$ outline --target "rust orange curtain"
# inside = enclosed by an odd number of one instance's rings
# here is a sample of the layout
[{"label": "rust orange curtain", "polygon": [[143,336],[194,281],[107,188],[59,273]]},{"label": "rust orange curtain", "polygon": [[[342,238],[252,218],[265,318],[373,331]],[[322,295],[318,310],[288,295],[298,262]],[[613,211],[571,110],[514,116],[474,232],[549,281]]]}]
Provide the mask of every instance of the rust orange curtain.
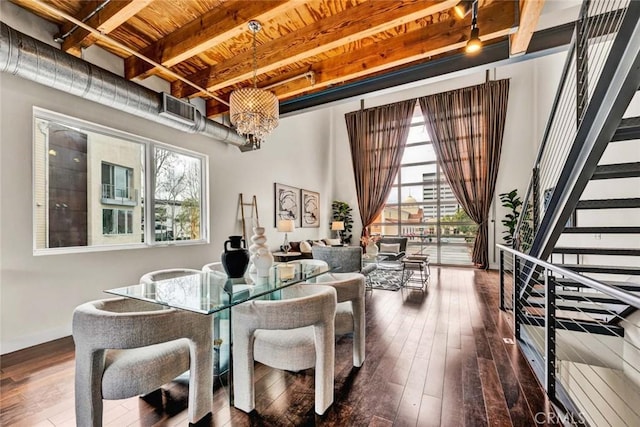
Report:
[{"label": "rust orange curtain", "polygon": [[419,98],[419,101],[427,130],[432,140],[439,164],[458,202],[467,214],[478,226],[473,250],[472,261],[477,267],[488,268],[488,228],[489,210],[493,199],[500,158],[507,106],[509,86],[509,80],[491,81],[475,86]]},{"label": "rust orange curtain", "polygon": [[363,228],[363,235],[368,235],[367,229],[383,209],[386,201],[399,168],[409,132],[412,117],[417,101],[413,99],[392,104],[347,113],[345,117],[350,144],[356,187],[357,196]]}]

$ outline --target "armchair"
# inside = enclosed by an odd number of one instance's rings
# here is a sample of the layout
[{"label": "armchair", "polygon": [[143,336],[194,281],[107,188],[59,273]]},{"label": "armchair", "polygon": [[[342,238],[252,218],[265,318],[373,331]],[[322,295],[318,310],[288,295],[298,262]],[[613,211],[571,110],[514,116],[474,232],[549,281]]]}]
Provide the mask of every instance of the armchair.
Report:
[{"label": "armchair", "polygon": [[76,421],[78,426],[102,426],[103,399],[111,400],[122,399],[150,393],[188,370],[190,374],[188,405],[188,422],[195,423],[210,413],[212,406],[212,337],[209,316],[176,309],[165,309],[157,305],[133,299],[115,298],[88,302],[77,307],[73,314],[72,331],[76,349],[75,395]]},{"label": "armchair", "polygon": [[336,289],[338,306],[337,304],[335,323],[335,334],[338,335],[353,333],[353,366],[357,367],[361,367],[365,359],[365,278],[362,274],[356,273],[328,273],[318,277],[316,283],[320,285],[330,286]]},{"label": "armchair", "polygon": [[334,362],[335,354],[334,321],[336,310],[336,292],[333,287],[301,284],[282,289],[284,299],[271,301],[255,300],[238,305],[233,310],[233,329],[234,355],[233,360],[234,382],[234,407],[250,413],[255,408],[254,377],[254,360],[277,369],[296,371],[315,367],[315,412],[322,415],[333,402],[334,394]]},{"label": "armchair", "polygon": [[386,260],[391,261],[396,261],[402,259],[406,254],[406,250],[408,241],[408,237],[382,237],[378,242],[379,250],[378,254],[386,256]]},{"label": "armchair", "polygon": [[189,275],[194,274],[198,274],[202,272],[200,270],[185,268],[172,268],[170,269],[165,269],[153,271],[145,274],[140,278],[140,283],[144,284],[148,284],[152,283],[156,281],[170,279]]}]

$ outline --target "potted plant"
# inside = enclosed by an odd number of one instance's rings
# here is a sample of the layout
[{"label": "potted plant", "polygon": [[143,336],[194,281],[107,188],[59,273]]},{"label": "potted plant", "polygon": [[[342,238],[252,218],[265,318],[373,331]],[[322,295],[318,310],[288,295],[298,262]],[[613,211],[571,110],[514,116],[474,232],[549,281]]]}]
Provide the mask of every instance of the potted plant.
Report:
[{"label": "potted plant", "polygon": [[352,237],[351,232],[353,223],[352,214],[352,209],[347,202],[340,201],[334,200],[332,204],[332,221],[342,221],[344,224],[344,230],[339,231],[340,236],[343,243],[348,244],[350,243]]},{"label": "potted plant", "polygon": [[501,222],[508,229],[503,231],[505,244],[509,246],[513,247],[514,241],[513,237],[520,213],[517,209],[523,204],[517,193],[517,188],[507,193],[503,193],[499,194],[499,197],[503,206],[511,210]]}]

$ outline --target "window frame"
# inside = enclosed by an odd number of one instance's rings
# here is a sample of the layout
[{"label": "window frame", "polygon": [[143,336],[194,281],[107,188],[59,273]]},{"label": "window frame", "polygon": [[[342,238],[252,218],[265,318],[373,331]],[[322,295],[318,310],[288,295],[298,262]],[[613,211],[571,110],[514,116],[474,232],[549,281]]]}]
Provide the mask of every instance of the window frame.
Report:
[{"label": "window frame", "polygon": [[[32,250],[34,256],[111,251],[169,246],[189,246],[206,244],[210,243],[209,157],[207,154],[169,144],[121,130],[34,106],[32,110],[32,154],[31,158],[32,172]],[[143,168],[144,180],[144,186],[139,197],[143,210],[141,219],[143,230],[142,234],[144,241],[137,243],[102,244],[89,246],[47,247],[38,247],[37,235],[44,229],[47,239],[49,235],[49,220],[46,212],[44,225],[39,226],[37,215],[38,206],[36,198],[39,182],[44,182],[44,190],[48,194],[48,177],[38,178],[39,172],[35,166],[36,158],[38,151],[36,141],[37,124],[38,120],[51,121],[84,132],[93,132],[139,144],[143,152],[144,163]],[[155,241],[155,204],[153,195],[155,171],[153,154],[156,146],[176,153],[193,157],[200,161],[200,239],[186,240]],[[102,231],[103,209],[112,209],[116,214],[115,221],[117,221],[117,209],[128,209],[127,205],[100,208],[99,219]],[[104,236],[117,236],[120,234],[110,234]],[[154,224],[153,228],[147,225]]]}]

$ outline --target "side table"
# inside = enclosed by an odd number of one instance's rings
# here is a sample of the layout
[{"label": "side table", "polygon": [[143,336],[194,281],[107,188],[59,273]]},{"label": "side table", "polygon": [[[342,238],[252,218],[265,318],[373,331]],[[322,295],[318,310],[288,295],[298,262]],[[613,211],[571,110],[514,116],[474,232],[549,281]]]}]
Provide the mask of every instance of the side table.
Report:
[{"label": "side table", "polygon": [[403,266],[402,273],[402,278],[401,282],[403,287],[410,289],[417,289],[423,291],[425,290],[430,273],[428,256],[408,256],[401,260]]},{"label": "side table", "polygon": [[301,256],[301,252],[296,252],[290,251],[288,252],[274,252],[272,255],[274,256],[274,260],[278,262],[287,262],[291,260]]}]

